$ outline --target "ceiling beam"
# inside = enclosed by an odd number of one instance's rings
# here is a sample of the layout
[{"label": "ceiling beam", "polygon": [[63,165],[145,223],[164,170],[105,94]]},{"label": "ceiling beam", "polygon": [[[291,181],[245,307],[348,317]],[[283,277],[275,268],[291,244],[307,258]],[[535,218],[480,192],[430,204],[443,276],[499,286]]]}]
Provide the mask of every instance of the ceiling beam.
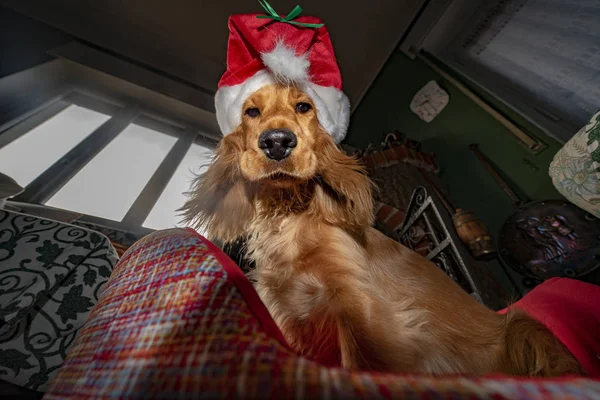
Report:
[{"label": "ceiling beam", "polygon": [[214,114],[214,92],[152,70],[118,56],[80,42],[76,41],[54,49],[48,52],[53,55],[100,71],[178,100],[210,112]]}]

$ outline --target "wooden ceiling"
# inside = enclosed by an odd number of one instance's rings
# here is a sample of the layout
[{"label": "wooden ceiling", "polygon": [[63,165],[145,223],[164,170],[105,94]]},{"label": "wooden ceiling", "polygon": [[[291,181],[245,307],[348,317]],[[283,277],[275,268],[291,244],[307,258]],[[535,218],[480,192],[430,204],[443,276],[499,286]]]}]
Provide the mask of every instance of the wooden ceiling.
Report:
[{"label": "wooden ceiling", "polygon": [[[225,58],[227,35],[227,19],[230,14],[261,12],[261,8],[256,0],[72,0],[0,0],[0,4],[59,29],[71,35],[198,87],[214,93],[219,79],[225,68]],[[303,7],[305,15],[314,15],[323,19],[330,32],[344,80],[344,90],[354,105],[360,100],[405,32],[424,0],[374,0],[368,1],[346,0],[272,0],[271,4],[281,15],[286,13],[299,3]]]}]

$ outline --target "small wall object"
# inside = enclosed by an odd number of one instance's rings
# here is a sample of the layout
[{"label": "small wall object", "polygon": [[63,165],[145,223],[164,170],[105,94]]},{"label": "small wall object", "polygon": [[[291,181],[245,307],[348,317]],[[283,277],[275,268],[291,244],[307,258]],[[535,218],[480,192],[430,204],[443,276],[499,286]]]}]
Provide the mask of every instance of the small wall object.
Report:
[{"label": "small wall object", "polygon": [[432,121],[447,105],[449,102],[449,94],[441,88],[437,83],[438,82],[432,80],[416,93],[410,104],[411,111],[418,115],[422,120],[428,123]]}]

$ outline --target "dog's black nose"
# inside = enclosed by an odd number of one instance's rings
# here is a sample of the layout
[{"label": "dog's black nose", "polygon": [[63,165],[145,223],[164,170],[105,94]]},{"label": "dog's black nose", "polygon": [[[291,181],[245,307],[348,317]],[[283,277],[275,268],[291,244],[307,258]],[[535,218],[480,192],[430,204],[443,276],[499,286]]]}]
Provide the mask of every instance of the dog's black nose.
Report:
[{"label": "dog's black nose", "polygon": [[258,143],[258,147],[263,150],[266,156],[277,161],[283,160],[291,154],[293,148],[295,148],[297,144],[297,139],[295,134],[289,130],[285,129],[274,129],[265,131],[259,136]]}]

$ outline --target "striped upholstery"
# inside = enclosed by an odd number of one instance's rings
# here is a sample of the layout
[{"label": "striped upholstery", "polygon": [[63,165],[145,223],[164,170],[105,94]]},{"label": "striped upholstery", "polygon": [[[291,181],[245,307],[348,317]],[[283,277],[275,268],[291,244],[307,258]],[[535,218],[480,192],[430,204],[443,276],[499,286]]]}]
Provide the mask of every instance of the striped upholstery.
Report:
[{"label": "striped upholstery", "polygon": [[275,399],[360,398],[466,399],[600,399],[600,382],[583,379],[541,380],[521,380],[509,378],[429,377],[371,374],[324,367],[294,354],[287,346],[249,283],[234,264],[212,244],[189,230],[174,229],[155,233],[143,239],[129,249],[115,269],[88,321],[81,330],[72,349],[45,397],[51,399],[95,398],[99,399],[134,398],[271,398]]}]

